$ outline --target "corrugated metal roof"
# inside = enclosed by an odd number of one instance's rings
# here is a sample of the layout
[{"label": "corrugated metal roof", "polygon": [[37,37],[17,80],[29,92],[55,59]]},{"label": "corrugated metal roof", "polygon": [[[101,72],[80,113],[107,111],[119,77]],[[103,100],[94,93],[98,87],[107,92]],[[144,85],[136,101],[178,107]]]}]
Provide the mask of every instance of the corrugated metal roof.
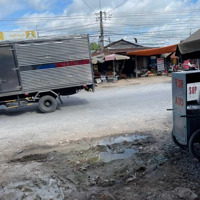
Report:
[{"label": "corrugated metal roof", "polygon": [[175,52],[178,45],[179,44],[176,44],[172,45],[163,47],[150,49],[142,50],[137,50],[128,52],[127,55],[133,55],[137,56],[135,55],[142,56],[150,56],[163,54],[168,53]]},{"label": "corrugated metal roof", "polygon": [[99,50],[97,50],[91,54],[93,55],[91,56],[96,56],[102,54],[106,55],[104,56],[115,53],[125,54],[130,51],[138,50],[138,49],[142,50],[145,49],[149,49],[153,47],[146,47],[136,44],[138,43],[133,43],[125,40],[123,39],[120,40],[116,41],[111,43],[104,47],[103,51]]},{"label": "corrugated metal roof", "polygon": [[126,55],[127,52],[134,51],[140,49],[140,50],[149,49],[148,47],[143,47],[139,48],[133,48],[129,49],[131,48],[125,49],[104,49],[103,51],[99,50],[92,53],[92,56],[96,56],[101,54],[108,55],[113,53],[117,53]]}]

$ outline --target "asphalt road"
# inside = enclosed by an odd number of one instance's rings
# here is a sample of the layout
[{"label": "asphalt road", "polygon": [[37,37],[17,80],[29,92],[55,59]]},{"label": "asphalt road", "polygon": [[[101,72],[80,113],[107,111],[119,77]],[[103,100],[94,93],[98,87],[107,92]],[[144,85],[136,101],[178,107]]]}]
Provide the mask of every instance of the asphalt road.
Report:
[{"label": "asphalt road", "polygon": [[46,145],[52,145],[63,141],[88,137],[98,137],[113,134],[128,133],[132,133],[136,131],[145,131],[147,132],[155,130],[166,130],[171,128],[171,120],[172,114],[166,111],[167,108],[171,108],[171,83],[157,83],[159,84],[137,85],[133,85],[110,88],[97,88],[95,93],[89,93],[84,91],[72,96],[62,98],[64,103],[62,106],[59,102],[59,108],[53,113],[43,114],[38,111],[37,104],[32,106],[18,109],[8,110],[0,109],[0,155],[2,156],[14,153],[29,146]]}]

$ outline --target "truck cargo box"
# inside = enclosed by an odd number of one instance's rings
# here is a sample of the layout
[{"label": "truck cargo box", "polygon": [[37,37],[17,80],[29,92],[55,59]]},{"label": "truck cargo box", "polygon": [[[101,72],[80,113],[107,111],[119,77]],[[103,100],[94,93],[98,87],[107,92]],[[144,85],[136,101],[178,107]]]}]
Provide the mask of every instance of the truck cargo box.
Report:
[{"label": "truck cargo box", "polygon": [[77,89],[81,89],[84,87],[93,89],[93,74],[89,44],[89,36],[70,36],[72,37],[46,38],[30,40],[1,42],[0,45],[0,101],[9,100],[15,97],[20,98],[25,95],[30,94],[39,96],[45,92],[55,93],[59,96],[59,90],[62,95],[67,95],[73,92],[69,89],[71,88],[75,91]]}]

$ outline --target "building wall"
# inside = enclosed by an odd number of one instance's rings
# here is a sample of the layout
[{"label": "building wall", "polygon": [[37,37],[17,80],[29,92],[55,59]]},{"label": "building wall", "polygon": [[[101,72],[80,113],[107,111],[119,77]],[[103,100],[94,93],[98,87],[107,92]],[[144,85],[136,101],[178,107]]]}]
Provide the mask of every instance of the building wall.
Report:
[{"label": "building wall", "polygon": [[149,62],[149,57],[145,57],[147,56],[143,57],[145,56],[139,56],[137,57],[138,69],[147,69],[148,68],[150,63]]}]

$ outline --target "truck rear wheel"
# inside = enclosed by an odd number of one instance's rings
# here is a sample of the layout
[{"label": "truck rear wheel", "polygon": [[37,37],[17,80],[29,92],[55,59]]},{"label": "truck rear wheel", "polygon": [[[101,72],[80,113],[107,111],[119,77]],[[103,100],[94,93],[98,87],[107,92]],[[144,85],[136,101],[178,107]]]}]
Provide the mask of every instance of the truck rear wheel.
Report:
[{"label": "truck rear wheel", "polygon": [[189,143],[189,147],[190,153],[200,161],[200,129],[196,131],[195,131],[190,138]]},{"label": "truck rear wheel", "polygon": [[57,102],[56,100],[53,96],[47,95],[43,96],[42,96],[39,101],[39,108],[41,112],[46,113],[54,112],[55,111],[57,107]]}]

